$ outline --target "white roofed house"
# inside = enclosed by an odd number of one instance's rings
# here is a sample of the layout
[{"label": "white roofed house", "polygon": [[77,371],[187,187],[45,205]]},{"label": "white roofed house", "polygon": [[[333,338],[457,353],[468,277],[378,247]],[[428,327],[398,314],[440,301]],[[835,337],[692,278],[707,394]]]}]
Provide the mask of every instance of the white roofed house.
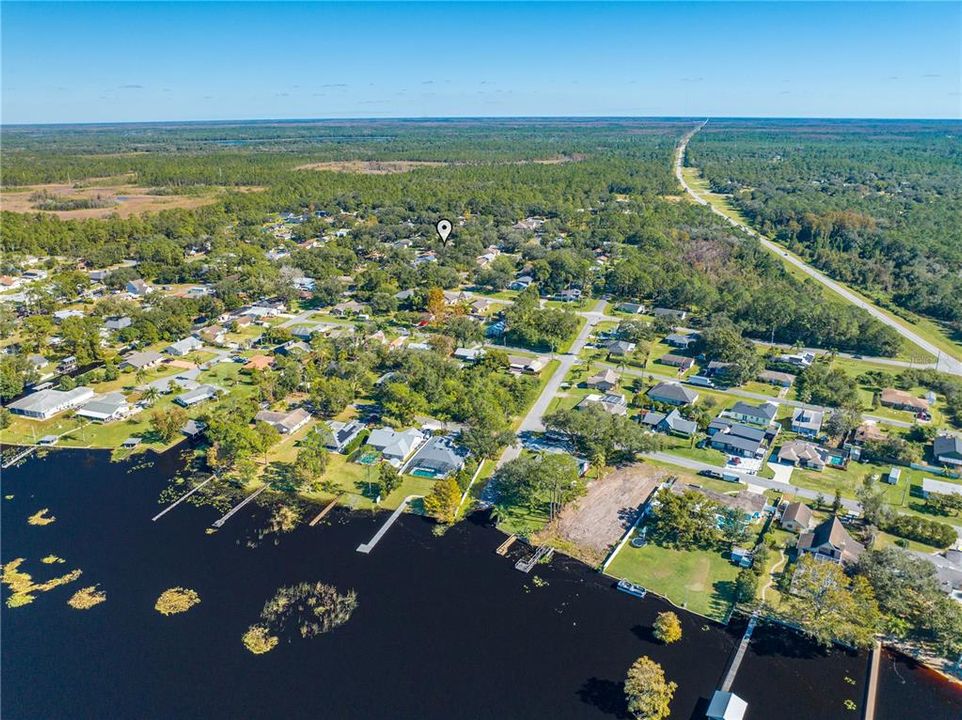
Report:
[{"label": "white roofed house", "polygon": [[418,429],[408,429],[400,432],[388,427],[381,427],[373,430],[365,443],[381,453],[382,458],[393,466],[400,468],[411,454],[424,442],[426,436]]},{"label": "white roofed house", "polygon": [[184,356],[203,347],[203,342],[195,337],[187,337],[168,346],[163,350],[167,354],[177,356]]},{"label": "white roofed house", "polygon": [[309,422],[312,416],[308,411],[302,408],[281,412],[275,412],[266,410],[258,412],[255,416],[255,421],[264,422],[272,426],[282,434],[290,434],[295,432]]},{"label": "white roofed house", "polygon": [[137,278],[127,282],[125,290],[130,294],[137,296],[145,296],[153,290],[143,279]]},{"label": "white roofed house", "polygon": [[611,414],[623,416],[627,415],[628,409],[628,404],[624,395],[611,393],[601,394],[591,393],[584,398],[576,405],[577,409],[584,409],[593,406],[597,406]]},{"label": "white roofed house", "polygon": [[805,408],[796,408],[793,412],[791,427],[792,431],[800,435],[811,438],[817,437],[821,430],[824,414],[822,411],[813,410]]},{"label": "white roofed house", "polygon": [[122,393],[107,393],[109,394],[95,396],[77,409],[76,415],[97,422],[107,423],[127,416],[130,412],[130,407]]},{"label": "white roofed house", "polygon": [[220,391],[218,387],[208,384],[204,384],[177,396],[174,400],[174,402],[186,408],[217,397]]},{"label": "white roofed house", "polygon": [[46,420],[60,413],[80,406],[94,397],[94,392],[91,388],[81,386],[68,391],[48,389],[35,392],[9,404],[7,407],[11,412],[31,419]]},{"label": "white roofed house", "polygon": [[156,366],[163,362],[164,358],[162,354],[151,351],[145,351],[141,352],[135,352],[128,355],[124,358],[120,365],[120,369],[131,369],[135,370],[148,369]]},{"label": "white roofed house", "polygon": [[619,378],[618,374],[610,368],[606,368],[597,374],[589,378],[586,382],[587,387],[600,390],[604,392],[608,392],[618,385]]},{"label": "white roofed house", "polygon": [[345,448],[361,433],[365,426],[361,422],[354,420],[347,422],[343,422],[331,420],[327,422],[324,426],[317,426],[317,431],[323,433],[325,440],[325,447],[329,450],[339,452],[344,452]]}]

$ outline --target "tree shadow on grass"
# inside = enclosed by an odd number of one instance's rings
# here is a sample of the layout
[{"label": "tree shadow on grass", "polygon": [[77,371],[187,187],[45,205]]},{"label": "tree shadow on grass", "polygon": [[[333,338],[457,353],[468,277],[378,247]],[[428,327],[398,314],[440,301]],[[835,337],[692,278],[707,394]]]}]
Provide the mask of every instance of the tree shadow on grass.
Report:
[{"label": "tree shadow on grass", "polygon": [[274,490],[290,493],[295,492],[299,486],[299,481],[296,475],[294,463],[274,461],[270,462],[264,473],[263,478],[268,485]]},{"label": "tree shadow on grass", "polygon": [[629,719],[625,694],[624,683],[596,678],[588,678],[577,692],[582,702],[592,705],[606,714],[625,720]]},{"label": "tree shadow on grass", "polygon": [[735,582],[728,580],[719,580],[712,583],[712,594],[710,600],[711,607],[722,615],[726,615],[731,607],[734,603],[735,593]]}]

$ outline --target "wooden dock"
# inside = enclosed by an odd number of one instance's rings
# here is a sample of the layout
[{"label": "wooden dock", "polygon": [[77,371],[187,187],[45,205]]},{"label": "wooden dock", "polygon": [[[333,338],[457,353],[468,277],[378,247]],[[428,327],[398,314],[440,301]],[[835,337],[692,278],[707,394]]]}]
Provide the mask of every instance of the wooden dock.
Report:
[{"label": "wooden dock", "polygon": [[721,692],[730,692],[739,668],[747,649],[753,631],[757,624],[757,612],[752,614],[743,636],[720,689]]},{"label": "wooden dock", "polygon": [[3,463],[1,469],[6,469],[27,458],[37,450],[37,446],[29,446],[24,449],[8,460]]},{"label": "wooden dock", "polygon": [[232,516],[252,501],[269,487],[268,485],[264,485],[246,498],[220,518],[213,523],[213,527],[218,528],[222,527]]},{"label": "wooden dock", "polygon": [[335,506],[338,502],[341,496],[338,495],[326,506],[309,522],[309,526],[312,527],[316,526]]},{"label": "wooden dock", "polygon": [[152,518],[152,522],[155,522],[173,509],[189,497],[216,478],[216,473],[205,481],[199,484],[178,499],[166,508]]},{"label": "wooden dock", "polygon": [[404,511],[407,505],[413,500],[424,496],[416,495],[411,495],[406,497],[395,511],[391,515],[368,543],[364,543],[358,546],[357,552],[369,554],[383,537],[387,531],[396,521]]},{"label": "wooden dock", "polygon": [[869,674],[864,705],[864,709],[863,720],[874,720],[875,714],[879,671],[882,652],[881,642],[876,639],[871,652]]},{"label": "wooden dock", "polygon": [[496,553],[501,556],[505,556],[510,547],[515,543],[517,539],[516,535],[512,534],[496,549]]}]

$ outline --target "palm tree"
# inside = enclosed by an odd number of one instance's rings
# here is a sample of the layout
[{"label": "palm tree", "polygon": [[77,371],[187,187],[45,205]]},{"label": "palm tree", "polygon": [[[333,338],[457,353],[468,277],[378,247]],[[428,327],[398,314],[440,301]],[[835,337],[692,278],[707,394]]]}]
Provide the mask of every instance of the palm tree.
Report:
[{"label": "palm tree", "polygon": [[160,394],[157,388],[149,385],[143,394],[143,400],[150,406],[154,404],[158,398]]}]

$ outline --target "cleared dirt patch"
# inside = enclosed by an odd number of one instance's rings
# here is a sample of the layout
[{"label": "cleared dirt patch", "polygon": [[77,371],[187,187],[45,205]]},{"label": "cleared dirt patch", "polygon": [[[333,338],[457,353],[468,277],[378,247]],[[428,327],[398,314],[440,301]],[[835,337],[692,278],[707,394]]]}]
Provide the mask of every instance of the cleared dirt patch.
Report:
[{"label": "cleared dirt patch", "polygon": [[435,161],[368,161],[353,160],[349,161],[335,161],[312,163],[299,166],[294,169],[303,170],[328,171],[361,174],[373,174],[377,175],[401,173],[408,172],[420,167],[428,167],[443,166],[450,163]]},{"label": "cleared dirt patch", "polygon": [[559,541],[559,548],[592,564],[600,564],[612,545],[616,544],[635,519],[637,510],[659,484],[672,473],[649,464],[637,463],[616,469],[603,477],[589,484],[586,495],[563,510],[560,516],[535,538],[536,542]]},{"label": "cleared dirt patch", "polygon": [[[195,208],[215,202],[225,189],[219,188],[209,188],[202,194],[185,195],[169,194],[151,194],[150,189],[130,184],[129,177],[90,179],[77,184],[46,184],[0,191],[0,208],[13,212],[28,213],[42,212],[67,219],[101,218],[116,214],[122,218],[142,213],[179,208]],[[97,207],[79,207],[75,209],[56,209],[62,206],[91,204]],[[238,191],[255,191],[260,188],[234,188]]]}]

